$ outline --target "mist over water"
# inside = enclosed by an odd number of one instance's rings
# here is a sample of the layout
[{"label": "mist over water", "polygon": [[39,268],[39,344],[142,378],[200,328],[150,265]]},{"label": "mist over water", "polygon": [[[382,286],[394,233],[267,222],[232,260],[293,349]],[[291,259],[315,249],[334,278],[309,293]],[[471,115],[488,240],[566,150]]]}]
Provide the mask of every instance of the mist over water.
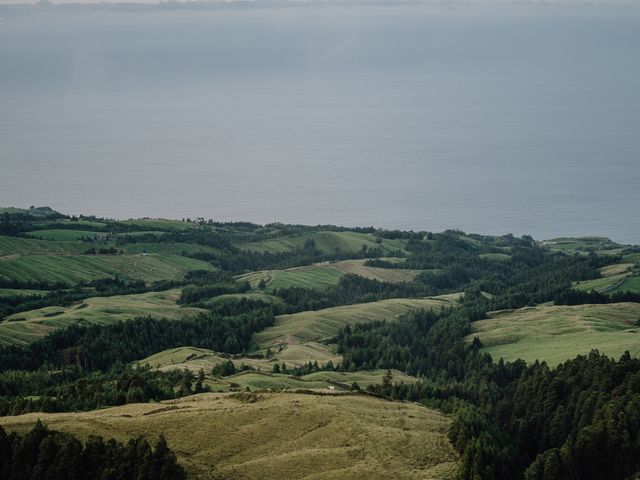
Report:
[{"label": "mist over water", "polygon": [[619,242],[640,243],[640,8],[550,7],[459,8],[389,7],[325,7],[202,11],[82,12],[0,13],[0,206],[50,205],[60,211],[113,217],[156,216],[317,224],[372,225],[393,228],[439,230],[456,227],[470,232],[530,234],[537,238],[592,234],[609,236]]}]

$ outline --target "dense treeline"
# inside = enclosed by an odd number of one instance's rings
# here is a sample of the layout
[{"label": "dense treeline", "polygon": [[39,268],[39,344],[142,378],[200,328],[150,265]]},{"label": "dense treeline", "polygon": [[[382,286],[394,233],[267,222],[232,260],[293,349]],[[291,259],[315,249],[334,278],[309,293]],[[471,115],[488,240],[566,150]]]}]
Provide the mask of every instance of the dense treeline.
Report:
[{"label": "dense treeline", "polygon": [[87,371],[106,370],[117,362],[128,362],[143,358],[156,352],[184,345],[188,345],[230,353],[240,353],[247,350],[251,343],[252,334],[273,324],[274,318],[271,310],[265,308],[236,316],[226,317],[210,313],[194,318],[186,318],[179,321],[149,318],[141,318],[104,325],[73,325],[53,332],[42,339],[24,347],[10,346],[0,348],[0,371],[13,370],[36,370],[44,366],[51,368],[59,368],[69,365],[74,365]]},{"label": "dense treeline", "polygon": [[195,383],[191,372],[158,372],[145,369],[131,369],[124,365],[162,350],[188,345],[229,353],[241,353],[249,349],[253,334],[273,324],[274,318],[270,308],[264,307],[232,316],[209,313],[196,318],[177,321],[142,318],[106,325],[75,325],[53,332],[44,338],[25,347],[10,346],[0,348],[0,415],[17,414],[32,411],[65,411],[86,410],[128,403],[169,399],[206,390],[200,377]]},{"label": "dense treeline", "polygon": [[608,294],[592,291],[587,292],[574,289],[566,289],[554,297],[554,303],[557,305],[569,305],[592,304],[603,304],[623,302],[640,302],[640,293],[628,292],[619,292]]},{"label": "dense treeline", "polygon": [[463,456],[462,479],[498,479],[555,480],[568,479],[623,479],[640,470],[640,360],[632,359],[626,353],[618,362],[594,352],[588,356],[580,356],[554,369],[538,362],[528,366],[522,361],[493,363],[491,357],[479,351],[480,342],[466,343],[463,338],[471,332],[471,322],[480,318],[490,302],[477,293],[469,292],[459,309],[439,313],[418,312],[394,323],[377,322],[345,328],[338,337],[339,350],[344,356],[344,367],[354,370],[364,368],[396,368],[424,377],[423,381],[412,384],[383,384],[371,389],[392,398],[421,401],[455,413],[450,439]]},{"label": "dense treeline", "polygon": [[206,387],[200,382],[195,381],[192,373],[187,370],[155,371],[147,367],[131,368],[119,363],[106,372],[93,372],[89,374],[77,368],[68,368],[63,371],[52,372],[43,370],[33,371],[8,371],[0,373],[0,415],[18,415],[31,412],[53,412],[84,411],[113,406],[144,402],[166,400],[206,391]]},{"label": "dense treeline", "polygon": [[4,480],[19,480],[36,479],[40,480],[113,479],[158,480],[182,480],[186,478],[184,470],[177,462],[175,455],[169,448],[162,435],[152,448],[148,441],[142,438],[130,439],[126,445],[111,438],[105,442],[100,436],[90,436],[84,445],[73,435],[50,430],[38,420],[33,429],[22,436],[14,432],[9,434],[0,426],[0,477]]},{"label": "dense treeline", "polygon": [[422,284],[416,283],[392,283],[384,282],[374,279],[370,279],[353,274],[346,274],[339,278],[338,284],[321,291],[299,287],[290,287],[275,289],[272,294],[282,299],[289,307],[289,312],[308,310],[315,310],[340,305],[371,302],[389,298],[420,296],[430,295],[435,291]]},{"label": "dense treeline", "polygon": [[247,281],[236,281],[229,273],[222,271],[191,271],[185,277],[185,282],[193,284],[182,289],[178,303],[183,304],[197,304],[203,300],[226,294],[239,293],[243,293],[248,291],[252,288]]}]

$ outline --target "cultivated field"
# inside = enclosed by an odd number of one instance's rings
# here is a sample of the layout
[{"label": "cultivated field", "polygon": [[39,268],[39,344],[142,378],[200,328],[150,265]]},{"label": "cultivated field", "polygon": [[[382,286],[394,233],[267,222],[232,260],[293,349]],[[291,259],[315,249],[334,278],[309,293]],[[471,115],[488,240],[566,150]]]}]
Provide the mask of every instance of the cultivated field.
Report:
[{"label": "cultivated field", "polygon": [[288,344],[295,344],[320,341],[335,336],[343,326],[378,320],[387,320],[391,321],[411,311],[421,309],[437,309],[455,305],[459,295],[455,294],[436,297],[405,299],[391,299],[368,303],[336,307],[287,315],[277,316],[276,325],[256,334],[256,341],[262,348],[283,343]]},{"label": "cultivated field", "polygon": [[618,303],[605,305],[549,306],[524,308],[519,310],[494,312],[489,319],[473,323],[475,333],[466,338],[471,341],[474,336],[478,336],[484,346],[484,350],[492,355],[496,361],[501,357],[510,361],[521,358],[531,363],[537,359],[546,361],[549,365],[555,365],[581,354],[587,354],[593,349],[617,358],[627,350],[634,356],[640,356],[640,327],[636,324],[640,318],[640,303]]},{"label": "cultivated field", "polygon": [[175,289],[162,292],[152,292],[139,294],[89,298],[67,307],[57,306],[51,306],[25,312],[20,312],[10,316],[4,321],[0,323],[0,345],[15,344],[26,344],[39,339],[53,330],[77,323],[104,324],[129,319],[140,316],[148,316],[159,318],[179,319],[185,316],[196,315],[204,311],[200,309],[188,307],[182,307],[176,304],[181,290]]},{"label": "cultivated field", "polygon": [[13,258],[0,259],[0,278],[22,281],[26,282],[33,281],[55,282],[60,281],[72,284],[117,276],[124,279],[133,280],[141,280],[149,283],[166,279],[182,279],[186,271],[199,269],[212,270],[212,266],[205,262],[181,256],[137,255],[67,255],[63,256],[43,255],[30,255]]},{"label": "cultivated field", "polygon": [[375,235],[352,232],[318,232],[309,234],[281,237],[260,242],[246,243],[238,245],[239,248],[252,251],[265,252],[287,252],[298,248],[302,248],[307,240],[313,240],[317,248],[324,253],[334,253],[338,252],[347,253],[356,253],[361,251],[363,244],[368,248],[381,248],[384,254],[393,255],[399,250],[404,252],[404,243],[400,240],[395,240],[381,239],[381,243],[377,243]]},{"label": "cultivated field", "polygon": [[365,266],[365,260],[347,260],[332,262],[324,262],[312,265],[281,270],[269,270],[254,272],[240,276],[239,279],[250,281],[252,288],[257,288],[261,280],[265,280],[266,286],[265,291],[272,291],[278,288],[285,288],[294,286],[315,289],[321,289],[337,283],[340,277],[346,274],[354,274],[371,279],[392,283],[408,282],[421,272],[417,270],[399,269],[389,269]]},{"label": "cultivated field", "polygon": [[27,431],[39,417],[51,428],[76,434],[83,439],[93,434],[122,440],[141,435],[154,441],[162,432],[191,479],[278,480],[327,480],[396,479],[401,480],[450,479],[454,477],[459,458],[447,439],[448,417],[416,404],[391,402],[362,395],[310,395],[289,393],[267,394],[242,393],[233,394],[203,394],[157,404],[135,404],[84,413],[49,414],[39,413],[0,418],[0,423],[7,430]]},{"label": "cultivated field", "polygon": [[[6,256],[23,255],[46,255],[77,254],[85,252],[91,245],[86,243],[73,241],[66,242],[60,241],[50,241],[35,239],[14,237],[0,236],[0,257]],[[7,260],[0,258],[0,262]]]}]

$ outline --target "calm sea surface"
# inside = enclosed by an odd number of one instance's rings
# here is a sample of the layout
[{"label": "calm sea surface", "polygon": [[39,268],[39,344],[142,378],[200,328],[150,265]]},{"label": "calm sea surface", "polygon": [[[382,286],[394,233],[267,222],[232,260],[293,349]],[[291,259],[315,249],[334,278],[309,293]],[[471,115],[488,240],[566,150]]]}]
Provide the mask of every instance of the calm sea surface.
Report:
[{"label": "calm sea surface", "polygon": [[538,238],[590,234],[605,235],[621,242],[640,243],[640,8],[559,7],[445,8],[409,6],[285,8],[204,11],[80,12],[0,13],[0,206],[50,205],[62,211],[116,217],[153,216],[378,226],[433,230],[459,228],[469,232],[530,234]]}]

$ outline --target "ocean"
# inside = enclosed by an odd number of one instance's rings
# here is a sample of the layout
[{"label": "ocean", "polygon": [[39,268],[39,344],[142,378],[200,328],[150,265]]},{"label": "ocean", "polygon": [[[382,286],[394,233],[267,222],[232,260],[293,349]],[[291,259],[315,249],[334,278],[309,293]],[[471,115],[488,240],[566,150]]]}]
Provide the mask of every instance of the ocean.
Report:
[{"label": "ocean", "polygon": [[0,8],[0,206],[48,205],[60,211],[118,218],[155,217],[370,226],[437,231],[452,228],[483,234],[529,234],[541,240],[560,236],[601,235],[623,243],[640,243],[640,7],[532,5],[475,6],[418,5],[340,6],[274,6],[200,9],[157,7],[115,10],[95,8],[34,8],[29,13]]}]

